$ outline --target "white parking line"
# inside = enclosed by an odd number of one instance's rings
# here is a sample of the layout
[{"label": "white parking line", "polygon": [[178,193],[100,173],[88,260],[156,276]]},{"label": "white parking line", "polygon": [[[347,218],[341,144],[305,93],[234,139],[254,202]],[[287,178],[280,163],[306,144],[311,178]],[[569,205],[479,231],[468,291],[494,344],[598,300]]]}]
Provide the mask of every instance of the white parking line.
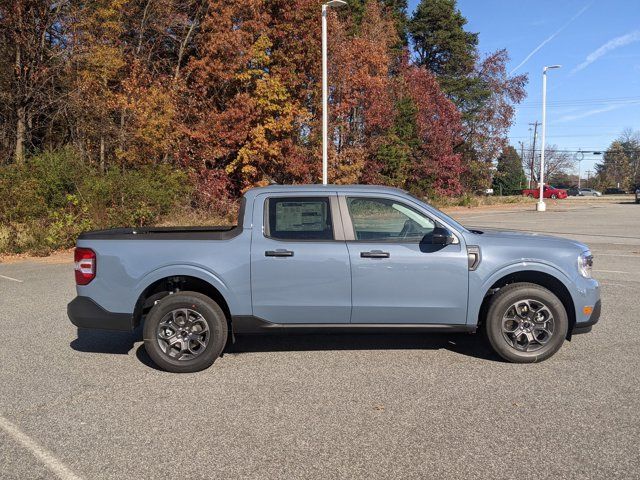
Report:
[{"label": "white parking line", "polygon": [[23,283],[23,280],[21,280],[6,276],[2,275],[0,275],[0,279],[1,278],[12,281],[20,283]]},{"label": "white parking line", "polygon": [[28,436],[5,418],[0,415],[0,428],[12,438],[26,449],[35,457],[39,460],[54,474],[61,480],[81,480],[81,478],[75,474],[51,453],[46,449],[40,446]]},{"label": "white parking line", "polygon": [[630,272],[622,271],[604,270],[597,269],[599,270],[594,270],[595,272],[600,273],[611,273],[626,274],[630,274]]}]

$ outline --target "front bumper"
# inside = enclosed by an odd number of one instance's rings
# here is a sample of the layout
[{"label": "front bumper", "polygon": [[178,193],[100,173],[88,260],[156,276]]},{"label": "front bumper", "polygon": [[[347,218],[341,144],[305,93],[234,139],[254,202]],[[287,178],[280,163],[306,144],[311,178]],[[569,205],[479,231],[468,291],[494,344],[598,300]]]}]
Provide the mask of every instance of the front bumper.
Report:
[{"label": "front bumper", "polygon": [[599,321],[601,313],[601,300],[598,300],[595,305],[591,314],[588,321],[575,324],[572,334],[578,334],[587,333],[591,331],[593,326]]},{"label": "front bumper", "polygon": [[82,296],[77,296],[67,305],[67,314],[72,323],[79,328],[94,329],[100,329],[124,331],[131,331],[133,328],[133,315],[124,313],[116,313],[110,312],[104,309],[90,298]]},{"label": "front bumper", "polygon": [[[576,284],[578,295],[575,296],[576,322],[573,329],[572,334],[588,333],[599,320],[601,315],[601,310],[600,287],[598,281],[591,278],[587,279],[582,277],[577,277]],[[584,307],[592,307],[592,311],[588,314],[584,313]]]}]

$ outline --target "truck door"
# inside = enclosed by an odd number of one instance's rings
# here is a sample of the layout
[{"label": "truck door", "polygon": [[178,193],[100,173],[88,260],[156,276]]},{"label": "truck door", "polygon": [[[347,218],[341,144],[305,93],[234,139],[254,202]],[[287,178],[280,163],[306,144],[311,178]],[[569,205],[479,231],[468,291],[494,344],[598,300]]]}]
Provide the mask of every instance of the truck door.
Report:
[{"label": "truck door", "polygon": [[251,252],[251,280],[253,315],[269,322],[290,324],[345,323],[350,322],[351,302],[351,276],[349,258],[340,217],[336,193],[315,193],[292,195],[266,194],[255,197]]},{"label": "truck door", "polygon": [[464,240],[455,236],[454,244],[444,245],[425,244],[425,240],[440,224],[415,206],[411,206],[403,199],[391,195],[383,197],[349,196],[339,198],[344,218],[345,231],[352,269],[352,323],[397,324],[466,324],[468,292],[468,258],[465,246],[460,243]]}]

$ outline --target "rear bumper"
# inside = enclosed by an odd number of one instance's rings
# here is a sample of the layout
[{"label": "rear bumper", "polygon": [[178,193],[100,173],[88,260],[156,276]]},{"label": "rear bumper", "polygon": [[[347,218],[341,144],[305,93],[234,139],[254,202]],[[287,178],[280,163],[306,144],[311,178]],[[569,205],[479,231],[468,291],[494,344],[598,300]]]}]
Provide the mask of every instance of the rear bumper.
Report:
[{"label": "rear bumper", "polygon": [[124,313],[114,313],[106,310],[96,303],[89,297],[77,296],[67,305],[67,314],[72,323],[79,328],[94,329],[100,329],[124,331],[131,331],[133,328],[133,315]]}]

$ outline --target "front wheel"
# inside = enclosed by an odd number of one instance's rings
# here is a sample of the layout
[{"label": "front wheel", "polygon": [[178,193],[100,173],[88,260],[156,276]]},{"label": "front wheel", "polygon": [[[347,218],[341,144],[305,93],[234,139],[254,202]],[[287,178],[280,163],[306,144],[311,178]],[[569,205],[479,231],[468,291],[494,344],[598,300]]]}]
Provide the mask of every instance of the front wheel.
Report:
[{"label": "front wheel", "polygon": [[557,195],[556,194],[552,194],[551,197],[551,199],[557,199]]},{"label": "front wheel", "polygon": [[515,283],[502,288],[492,298],[483,326],[488,340],[494,351],[504,359],[514,363],[531,363],[545,360],[557,352],[563,343],[568,331],[568,317],[562,302],[549,290],[536,284],[528,283]]},{"label": "front wheel", "polygon": [[161,368],[170,372],[183,373],[200,371],[212,365],[222,352],[227,341],[228,329],[226,317],[219,305],[207,296],[197,292],[184,291],[166,296],[152,308],[145,320],[143,334],[146,351],[154,362]]}]

